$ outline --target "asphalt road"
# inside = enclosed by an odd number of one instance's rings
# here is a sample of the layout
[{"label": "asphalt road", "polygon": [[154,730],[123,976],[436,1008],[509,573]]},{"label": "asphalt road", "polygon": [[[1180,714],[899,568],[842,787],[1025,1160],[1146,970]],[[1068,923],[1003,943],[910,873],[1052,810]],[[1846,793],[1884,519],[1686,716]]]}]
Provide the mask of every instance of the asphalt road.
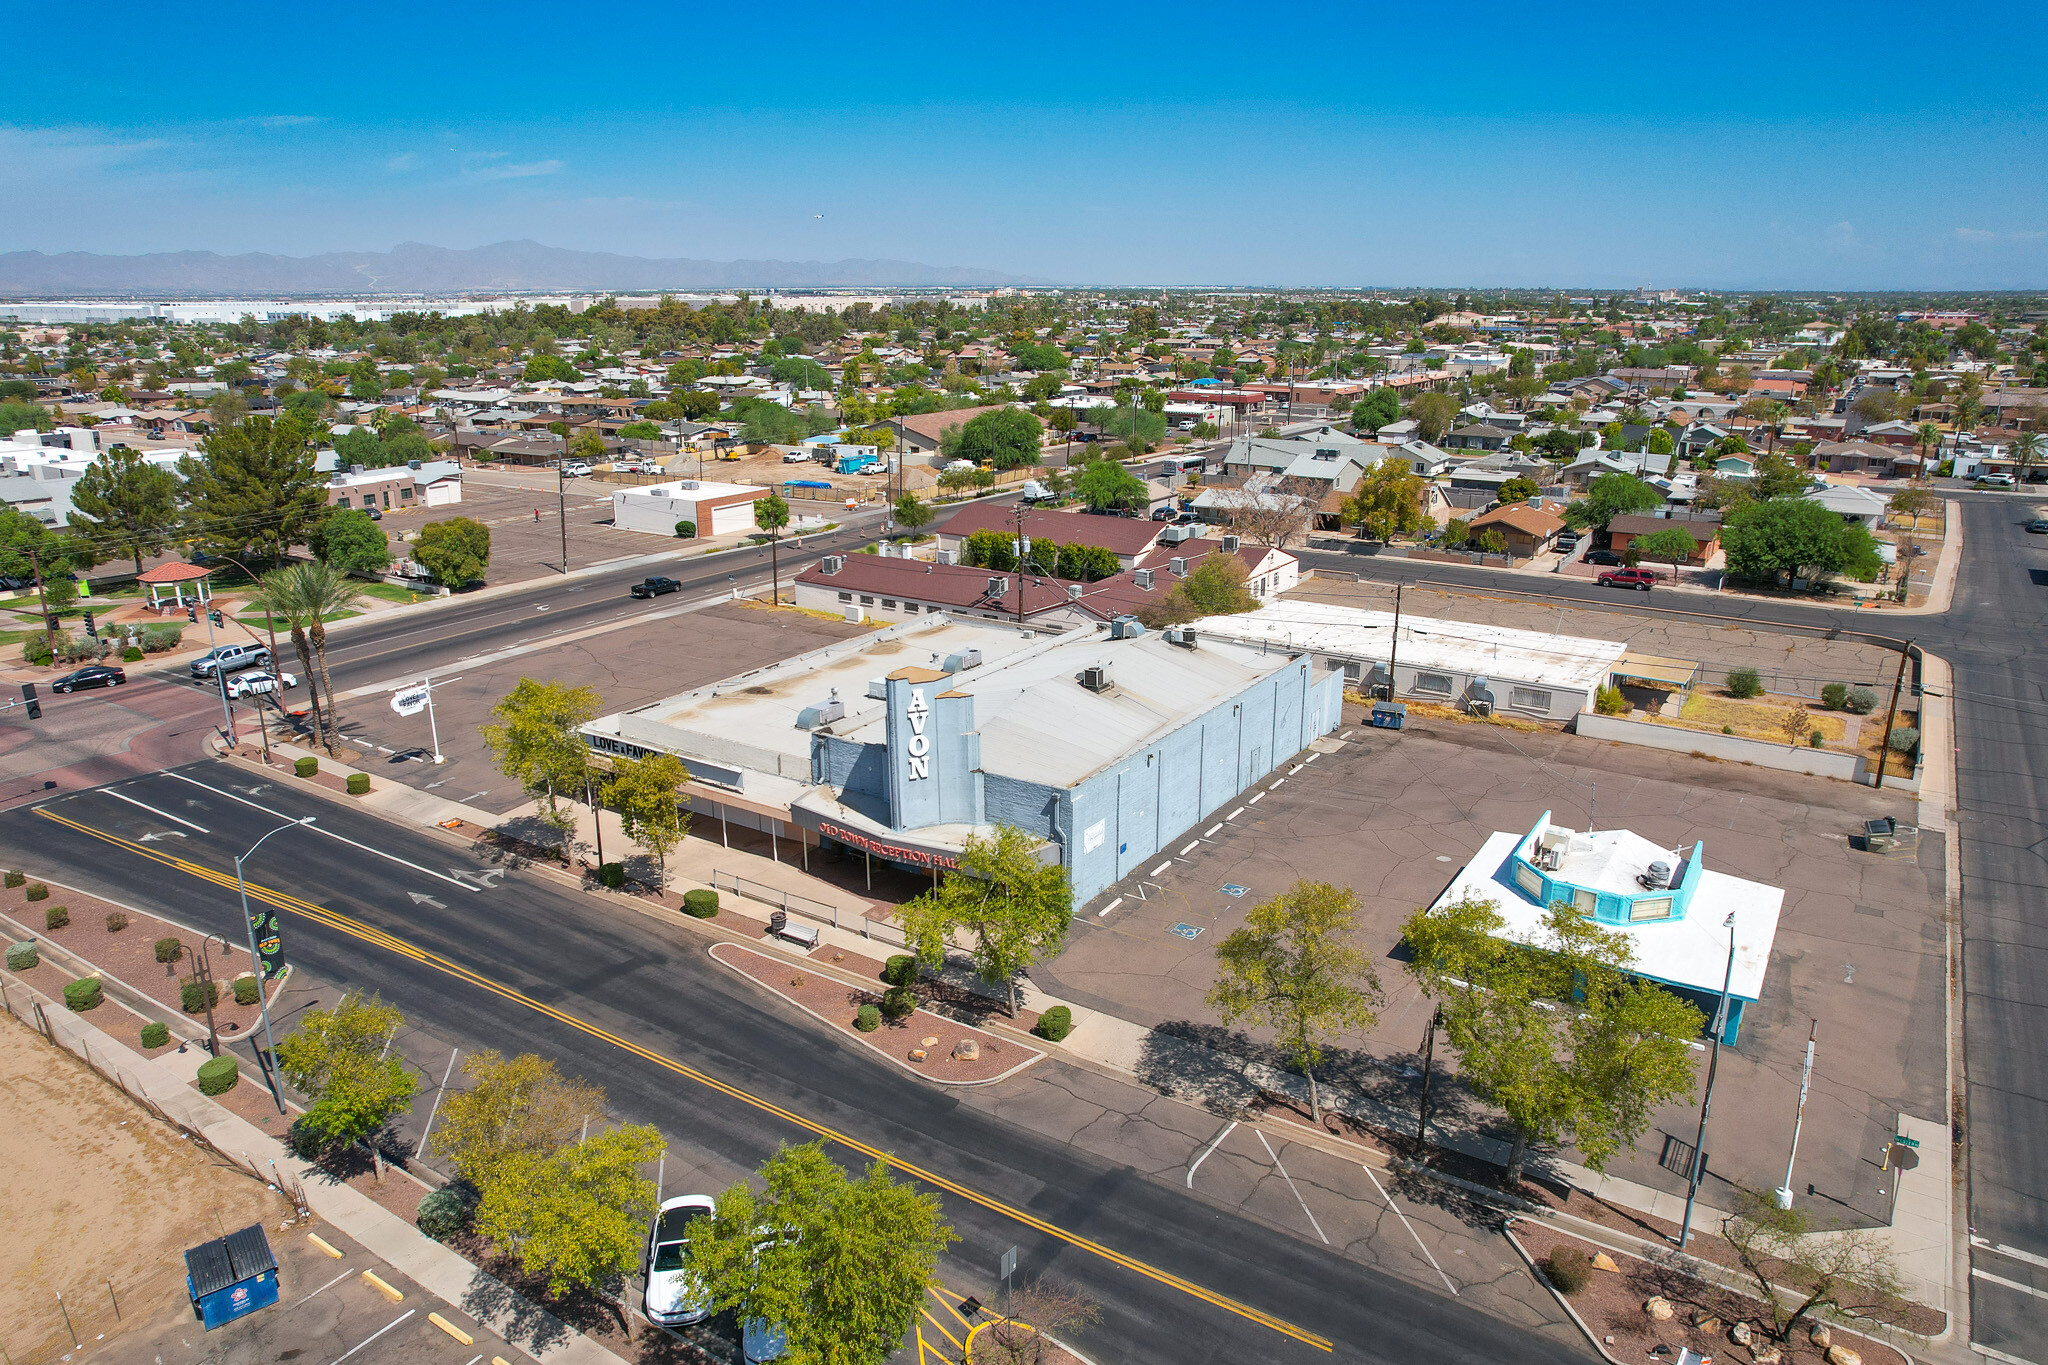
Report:
[{"label": "asphalt road", "polygon": [[513,1051],[535,1051],[605,1084],[615,1112],[653,1123],[746,1168],[821,1128],[929,1174],[963,1240],[953,1256],[983,1274],[1014,1243],[1025,1278],[1048,1271],[1083,1284],[1105,1304],[1104,1322],[1088,1336],[1103,1359],[1135,1362],[1579,1360],[1584,1355],[1418,1286],[1215,1207],[986,1112],[765,1009],[751,989],[709,963],[689,932],[592,903],[537,876],[487,866],[460,848],[211,761],[122,783],[122,800],[97,790],[65,795],[41,806],[70,825],[23,807],[0,816],[0,843],[16,861],[61,865],[86,888],[210,929],[240,933],[235,891],[166,861],[221,871],[261,836],[307,814],[317,824],[275,836],[246,864],[252,882],[304,899],[282,915],[287,955],[315,977],[383,992],[425,1028]]}]

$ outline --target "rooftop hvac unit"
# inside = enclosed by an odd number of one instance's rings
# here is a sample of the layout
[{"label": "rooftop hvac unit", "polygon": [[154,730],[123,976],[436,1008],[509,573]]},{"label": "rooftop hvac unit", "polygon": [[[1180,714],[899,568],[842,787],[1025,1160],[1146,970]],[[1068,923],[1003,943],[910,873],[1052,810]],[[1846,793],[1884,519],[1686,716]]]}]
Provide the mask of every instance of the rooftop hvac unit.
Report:
[{"label": "rooftop hvac unit", "polygon": [[1468,702],[1468,709],[1470,714],[1483,717],[1492,716],[1494,708],[1492,700],[1473,698]]},{"label": "rooftop hvac unit", "polygon": [[866,695],[872,699],[885,700],[887,696],[887,678],[876,678],[868,681],[866,687]]},{"label": "rooftop hvac unit", "polygon": [[1066,589],[1068,601],[1076,601],[1080,599],[1084,590],[1083,585],[1079,583],[1068,583]]},{"label": "rooftop hvac unit", "polygon": [[979,667],[982,663],[981,650],[970,648],[955,653],[947,657],[941,665],[944,672],[955,673]]},{"label": "rooftop hvac unit", "polygon": [[1654,861],[1637,879],[1639,885],[1648,890],[1668,889],[1672,874],[1672,865],[1663,861]]},{"label": "rooftop hvac unit", "polygon": [[1083,669],[1079,677],[1082,686],[1092,691],[1099,693],[1106,691],[1111,685],[1110,671],[1107,665],[1098,664]]},{"label": "rooftop hvac unit", "polygon": [[1185,577],[1188,571],[1188,560],[1183,557],[1174,557],[1169,560],[1169,572],[1176,577]]},{"label": "rooftop hvac unit", "polygon": [[1167,642],[1189,648],[1193,648],[1196,642],[1197,635],[1193,628],[1186,626],[1176,626],[1165,629],[1164,638]]},{"label": "rooftop hvac unit", "polygon": [[820,572],[826,575],[836,574],[842,569],[845,561],[843,556],[831,555],[822,558],[820,562]]},{"label": "rooftop hvac unit", "polygon": [[1227,534],[1222,537],[1222,550],[1226,553],[1236,553],[1240,546],[1240,537],[1232,534]]},{"label": "rooftop hvac unit", "polygon": [[797,728],[811,730],[843,718],[845,712],[844,703],[835,696],[820,704],[806,708],[800,712],[797,722]]},{"label": "rooftop hvac unit", "polygon": [[937,550],[937,563],[944,565],[958,565],[958,550]]},{"label": "rooftop hvac unit", "polygon": [[1193,537],[1194,529],[1190,526],[1179,524],[1170,524],[1161,533],[1159,538],[1161,543],[1169,545],[1177,545]]},{"label": "rooftop hvac unit", "polygon": [[1117,640],[1135,638],[1144,634],[1145,628],[1136,616],[1127,614],[1112,619],[1110,637]]},{"label": "rooftop hvac unit", "polygon": [[1151,590],[1154,585],[1154,571],[1148,568],[1142,568],[1134,571],[1134,580],[1137,587],[1144,590]]},{"label": "rooftop hvac unit", "polygon": [[987,581],[985,595],[992,597],[1000,597],[1006,592],[1008,584],[1005,578],[991,576]]}]

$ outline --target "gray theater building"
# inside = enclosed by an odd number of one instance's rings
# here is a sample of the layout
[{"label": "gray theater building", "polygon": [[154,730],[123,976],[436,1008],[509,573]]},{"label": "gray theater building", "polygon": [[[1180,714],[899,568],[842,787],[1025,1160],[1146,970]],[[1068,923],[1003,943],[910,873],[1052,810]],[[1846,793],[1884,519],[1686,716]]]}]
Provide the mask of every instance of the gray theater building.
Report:
[{"label": "gray theater building", "polygon": [[1343,677],[1302,652],[1221,640],[1192,631],[1149,632],[1132,620],[1054,634],[938,615],[904,623],[597,721],[582,730],[595,751],[620,754],[673,753],[689,767],[692,810],[769,832],[796,852],[833,844],[907,868],[934,871],[954,865],[967,838],[1006,823],[1037,835],[1069,870],[1078,907],[1181,838],[1340,721]]}]

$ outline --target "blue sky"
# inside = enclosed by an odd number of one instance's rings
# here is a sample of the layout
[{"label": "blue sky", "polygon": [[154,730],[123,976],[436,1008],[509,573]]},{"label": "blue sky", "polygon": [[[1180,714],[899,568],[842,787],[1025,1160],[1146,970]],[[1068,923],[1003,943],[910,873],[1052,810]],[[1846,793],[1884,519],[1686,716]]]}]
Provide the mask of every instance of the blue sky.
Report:
[{"label": "blue sky", "polygon": [[91,38],[0,91],[0,157],[11,191],[0,250],[380,251],[408,239],[461,248],[511,238],[638,255],[811,259],[889,257],[1082,283],[1407,284],[1891,288],[2048,287],[2048,5],[1679,6],[1593,13],[1531,5],[807,5],[486,6],[279,7],[214,14],[112,3],[94,10]]}]

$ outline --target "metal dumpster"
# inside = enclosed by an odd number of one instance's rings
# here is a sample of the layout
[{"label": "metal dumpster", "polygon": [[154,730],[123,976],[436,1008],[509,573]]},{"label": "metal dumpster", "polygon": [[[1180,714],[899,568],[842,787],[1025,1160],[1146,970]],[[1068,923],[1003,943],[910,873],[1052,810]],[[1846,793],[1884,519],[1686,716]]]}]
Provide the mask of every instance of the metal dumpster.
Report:
[{"label": "metal dumpster", "polygon": [[277,1263],[262,1226],[258,1223],[187,1250],[188,1291],[196,1311],[209,1331],[279,1301]]},{"label": "metal dumpster", "polygon": [[1399,730],[1405,725],[1406,704],[1395,701],[1378,701],[1372,704],[1370,722],[1372,727]]},{"label": "metal dumpster", "polygon": [[1864,828],[1864,847],[1867,852],[1886,854],[1917,852],[1919,830],[1917,826],[1901,824],[1893,817],[1884,817],[1866,821]]}]

